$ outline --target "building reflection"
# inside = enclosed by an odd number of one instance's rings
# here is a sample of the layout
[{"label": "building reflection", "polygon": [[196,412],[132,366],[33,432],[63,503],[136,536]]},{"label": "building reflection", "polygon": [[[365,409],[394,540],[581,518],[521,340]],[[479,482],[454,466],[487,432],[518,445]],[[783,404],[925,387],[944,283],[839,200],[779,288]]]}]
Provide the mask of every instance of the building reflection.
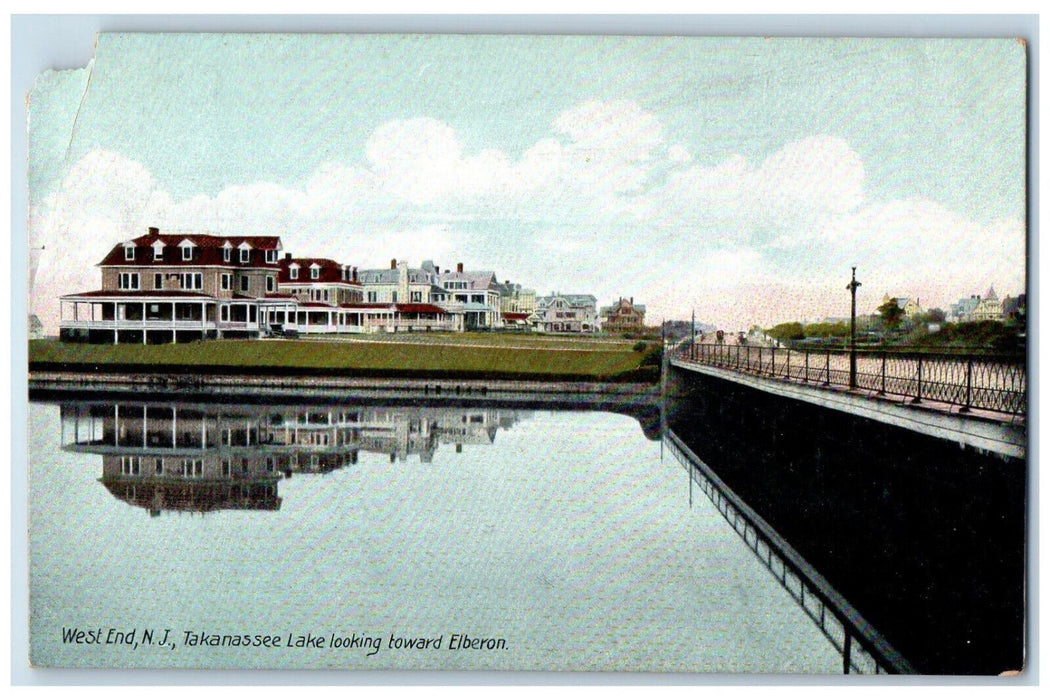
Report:
[{"label": "building reflection", "polygon": [[494,407],[467,407],[352,405],[275,406],[114,401],[61,404],[63,450],[102,455],[102,483],[114,497],[158,515],[164,512],[204,513],[219,510],[279,510],[278,481],[300,474],[323,474],[357,464],[361,452],[387,455],[391,464],[417,458],[428,465],[441,446],[453,446],[457,454],[466,445],[492,445],[499,429],[509,429],[532,412]]}]

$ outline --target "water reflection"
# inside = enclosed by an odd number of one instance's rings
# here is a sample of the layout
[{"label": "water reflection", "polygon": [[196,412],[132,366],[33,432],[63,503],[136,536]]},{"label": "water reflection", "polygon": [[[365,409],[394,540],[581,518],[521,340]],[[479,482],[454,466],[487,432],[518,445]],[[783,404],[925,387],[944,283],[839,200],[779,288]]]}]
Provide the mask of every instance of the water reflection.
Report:
[{"label": "water reflection", "polygon": [[275,406],[269,405],[215,405],[127,401],[61,403],[61,441],[64,450],[102,455],[102,483],[112,495],[155,516],[167,511],[204,513],[222,509],[279,510],[278,482],[297,474],[323,474],[357,464],[360,452],[388,455],[391,463],[417,458],[421,464],[431,463],[441,446],[453,447],[458,454],[465,445],[493,445],[498,432],[532,416],[532,411],[494,407],[355,405]]}]

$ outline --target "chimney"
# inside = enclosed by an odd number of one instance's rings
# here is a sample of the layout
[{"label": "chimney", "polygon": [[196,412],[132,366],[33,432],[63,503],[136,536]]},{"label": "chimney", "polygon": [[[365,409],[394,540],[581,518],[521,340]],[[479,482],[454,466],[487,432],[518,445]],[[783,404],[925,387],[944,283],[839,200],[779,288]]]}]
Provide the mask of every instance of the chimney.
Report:
[{"label": "chimney", "polygon": [[390,269],[392,270],[396,269],[396,259],[391,259],[390,264]]},{"label": "chimney", "polygon": [[439,276],[440,274],[440,268],[439,266],[435,266],[435,276]]},{"label": "chimney", "polygon": [[461,262],[457,263],[457,272],[462,274],[463,270],[463,264],[464,263]]},{"label": "chimney", "polygon": [[510,280],[508,279],[509,280],[505,280],[505,286],[510,286]]},{"label": "chimney", "polygon": [[288,251],[285,255],[285,260],[290,262],[292,259],[292,254],[289,252]]},{"label": "chimney", "polygon": [[634,304],[633,297],[634,296],[630,297],[630,303],[633,308]]},{"label": "chimney", "polygon": [[353,283],[358,281],[357,267],[355,266],[356,267],[352,267],[352,279]]},{"label": "chimney", "polygon": [[158,227],[154,227],[150,226],[152,227],[148,227],[148,234],[151,235],[159,235],[159,229]]}]

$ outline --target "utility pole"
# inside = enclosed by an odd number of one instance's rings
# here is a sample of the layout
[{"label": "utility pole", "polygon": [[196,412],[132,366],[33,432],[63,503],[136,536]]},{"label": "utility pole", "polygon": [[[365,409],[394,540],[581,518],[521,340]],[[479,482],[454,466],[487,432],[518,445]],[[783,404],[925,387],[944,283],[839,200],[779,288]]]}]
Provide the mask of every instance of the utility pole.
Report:
[{"label": "utility pole", "polygon": [[849,358],[850,363],[849,380],[849,388],[854,390],[857,386],[856,376],[857,372],[855,339],[856,331],[856,290],[862,284],[856,280],[856,266],[852,266],[852,278],[850,284],[846,287],[851,293],[850,341]]},{"label": "utility pole", "polygon": [[690,352],[692,355],[695,351],[691,349],[695,347],[695,309],[692,310],[691,331],[691,337]]}]

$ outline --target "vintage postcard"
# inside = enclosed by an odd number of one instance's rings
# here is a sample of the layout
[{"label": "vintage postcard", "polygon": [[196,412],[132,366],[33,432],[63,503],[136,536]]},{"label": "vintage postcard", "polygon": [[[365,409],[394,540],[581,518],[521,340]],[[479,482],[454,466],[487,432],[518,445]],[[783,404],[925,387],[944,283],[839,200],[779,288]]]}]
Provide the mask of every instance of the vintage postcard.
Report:
[{"label": "vintage postcard", "polygon": [[616,672],[1012,675],[1026,670],[1027,481],[1026,44],[1013,39],[744,38],[486,35],[101,33],[89,66],[40,75],[29,98],[29,657],[34,668],[612,671]]}]

